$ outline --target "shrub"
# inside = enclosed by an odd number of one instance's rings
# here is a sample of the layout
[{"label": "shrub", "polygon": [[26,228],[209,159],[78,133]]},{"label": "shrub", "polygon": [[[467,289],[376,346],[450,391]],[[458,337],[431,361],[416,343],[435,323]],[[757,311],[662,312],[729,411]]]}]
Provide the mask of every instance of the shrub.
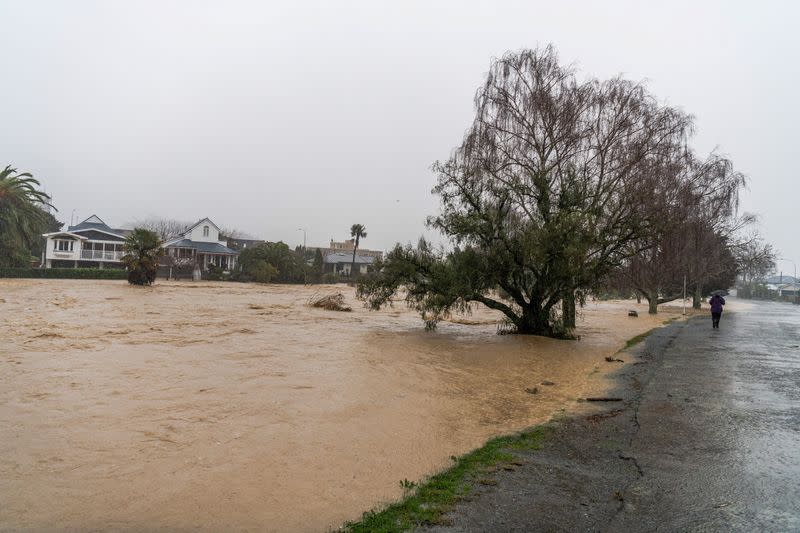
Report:
[{"label": "shrub", "polygon": [[222,267],[212,264],[208,265],[208,271],[206,275],[205,274],[205,279],[213,281],[223,281],[231,278],[227,275],[226,275]]},{"label": "shrub", "polygon": [[69,268],[52,268],[48,269],[42,268],[0,268],[0,278],[27,278],[50,279],[105,279],[116,280],[127,279],[127,272],[123,269],[115,269],[79,268],[75,269]]}]

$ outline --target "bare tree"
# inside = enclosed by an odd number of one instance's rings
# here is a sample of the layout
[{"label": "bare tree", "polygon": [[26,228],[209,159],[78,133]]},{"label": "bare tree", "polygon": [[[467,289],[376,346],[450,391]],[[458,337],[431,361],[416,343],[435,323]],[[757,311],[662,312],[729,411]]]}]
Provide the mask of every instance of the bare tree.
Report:
[{"label": "bare tree", "polygon": [[192,224],[189,222],[173,219],[154,217],[139,220],[129,225],[136,227],[143,228],[156,233],[163,242],[177,236],[186,230]]},{"label": "bare tree", "polygon": [[694,208],[688,214],[683,232],[686,245],[686,275],[693,293],[693,307],[699,308],[704,294],[712,289],[708,282],[718,276],[735,268],[731,247],[735,245],[735,237],[742,228],[752,224],[752,216],[736,217],[736,211],[738,207],[739,193],[745,184],[745,177],[735,170],[730,160],[713,152],[703,162],[690,155],[689,170],[687,178],[691,191],[691,204]]},{"label": "bare tree", "polygon": [[776,262],[778,254],[770,243],[765,242],[761,236],[756,232],[752,232],[744,237],[735,249],[736,257],[739,273],[744,286],[748,286],[764,278],[776,268]]}]

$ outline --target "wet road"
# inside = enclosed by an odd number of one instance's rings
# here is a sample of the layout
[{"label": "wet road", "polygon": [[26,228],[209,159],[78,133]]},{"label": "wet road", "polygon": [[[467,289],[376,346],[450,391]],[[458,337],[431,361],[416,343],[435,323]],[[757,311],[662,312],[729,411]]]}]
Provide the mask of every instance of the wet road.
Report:
[{"label": "wet road", "polygon": [[800,531],[800,307],[788,304],[755,303],[747,310],[723,313],[720,329],[712,329],[710,316],[659,329],[641,346],[621,357],[634,363],[621,369],[613,395],[625,400],[594,416],[575,416],[560,422],[541,450],[518,454],[520,468],[496,474],[496,486],[478,487],[468,501],[460,503],[447,518],[447,523],[427,530],[435,533],[561,531],[644,532],[701,531],[705,532]]},{"label": "wet road", "polygon": [[786,304],[756,303],[745,312],[723,314],[720,330],[712,330],[709,320],[695,320],[684,326],[664,350],[663,361],[644,391],[638,411],[639,430],[633,440],[631,450],[644,475],[626,490],[624,508],[608,525],[607,530],[652,531],[712,530],[717,531],[800,531],[800,307]]}]

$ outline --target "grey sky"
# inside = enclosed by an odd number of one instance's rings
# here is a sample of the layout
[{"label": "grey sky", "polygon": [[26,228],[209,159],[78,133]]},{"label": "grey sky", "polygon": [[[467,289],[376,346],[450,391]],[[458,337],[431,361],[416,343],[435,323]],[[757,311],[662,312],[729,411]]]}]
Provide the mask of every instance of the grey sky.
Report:
[{"label": "grey sky", "polygon": [[[362,245],[381,249],[417,239],[424,231],[424,217],[437,209],[430,163],[447,157],[472,119],[472,97],[492,58],[508,50],[553,42],[565,61],[575,62],[585,74],[607,77],[620,73],[637,80],[646,79],[657,96],[696,115],[696,148],[703,153],[717,146],[751,179],[742,208],[762,214],[762,232],[788,257],[799,263],[795,131],[800,114],[794,97],[800,84],[800,32],[795,28],[800,10],[795,2],[408,2],[160,2],[0,1],[0,64],[4,77],[0,95],[0,161],[34,173],[54,197],[60,220],[68,222],[74,208],[81,219],[95,213],[114,226],[151,215],[193,220],[207,215],[222,226],[238,228],[255,236],[297,244],[303,240],[299,227],[307,227],[309,245],[345,237],[352,222],[364,223],[370,234]],[[789,273],[792,263],[780,264]]]}]

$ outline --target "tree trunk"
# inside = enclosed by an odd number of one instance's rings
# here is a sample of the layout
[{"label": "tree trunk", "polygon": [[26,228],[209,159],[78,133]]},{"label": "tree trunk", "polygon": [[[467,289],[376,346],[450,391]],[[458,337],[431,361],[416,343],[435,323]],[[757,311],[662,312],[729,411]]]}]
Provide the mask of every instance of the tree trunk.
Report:
[{"label": "tree trunk", "polygon": [[636,296],[637,304],[641,304],[642,297],[640,293],[636,292]]},{"label": "tree trunk", "polygon": [[576,326],[576,310],[575,295],[573,291],[568,291],[562,298],[561,305],[562,303],[562,321],[564,329],[568,331],[570,330],[574,330]]},{"label": "tree trunk", "polygon": [[699,282],[695,288],[693,296],[693,305],[692,305],[694,309],[701,309],[702,293],[702,286]]},{"label": "tree trunk", "polygon": [[648,313],[654,315],[658,313],[658,300],[657,296],[653,296],[655,297],[647,297],[648,303]]},{"label": "tree trunk", "polygon": [[523,314],[514,321],[518,334],[525,334],[538,335],[551,337],[555,334],[553,328],[550,322],[550,313],[545,311],[539,306],[533,305],[529,305],[523,309]]},{"label": "tree trunk", "polygon": [[358,245],[358,239],[356,236],[356,239],[354,243],[354,249],[352,259],[350,275],[351,279],[355,279],[355,266],[356,256]]}]

